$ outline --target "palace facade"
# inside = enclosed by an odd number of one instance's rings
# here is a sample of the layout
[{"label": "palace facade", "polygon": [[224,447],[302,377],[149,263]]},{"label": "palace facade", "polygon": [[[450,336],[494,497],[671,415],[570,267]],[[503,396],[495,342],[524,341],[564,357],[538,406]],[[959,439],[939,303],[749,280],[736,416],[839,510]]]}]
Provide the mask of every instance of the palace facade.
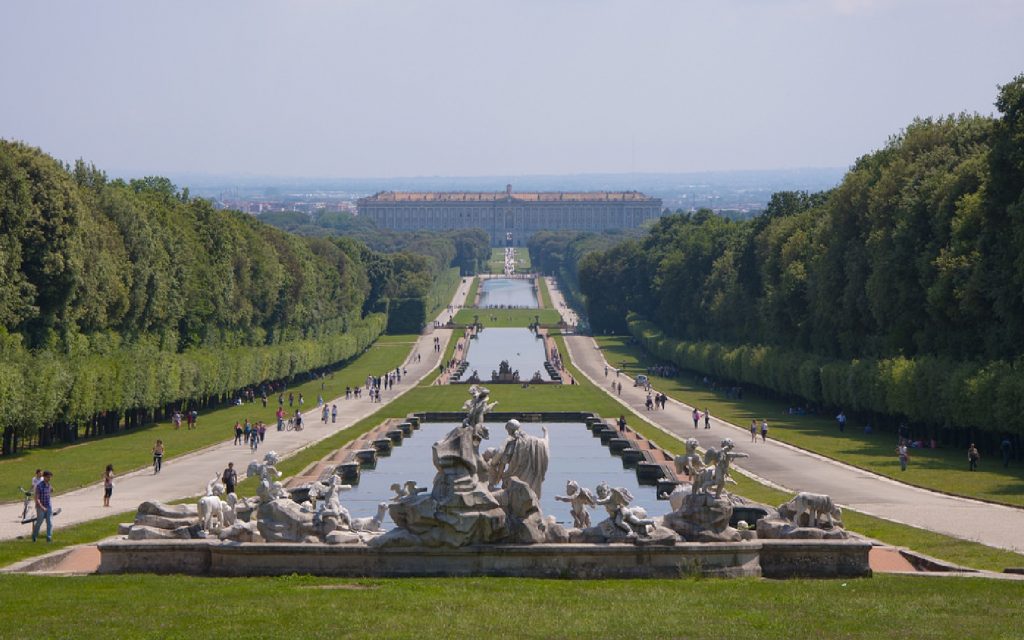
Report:
[{"label": "palace facade", "polygon": [[618,192],[513,192],[510,184],[504,192],[382,192],[357,200],[358,213],[372,220],[381,228],[403,231],[426,230],[440,231],[464,228],[481,228],[490,235],[492,246],[523,246],[536,231],[566,229],[584,231],[634,228],[661,215],[662,201],[634,191]]}]

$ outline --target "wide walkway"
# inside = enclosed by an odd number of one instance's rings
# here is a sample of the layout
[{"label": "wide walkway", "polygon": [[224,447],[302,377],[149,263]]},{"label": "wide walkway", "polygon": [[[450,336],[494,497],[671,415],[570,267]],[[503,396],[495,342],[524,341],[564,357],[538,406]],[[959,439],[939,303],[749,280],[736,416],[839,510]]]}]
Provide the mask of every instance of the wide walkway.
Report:
[{"label": "wide walkway", "polygon": [[[694,429],[691,413],[694,408],[670,399],[665,410],[647,411],[645,407],[646,391],[633,387],[632,379],[622,374],[617,380],[623,387],[621,397],[610,393],[611,382],[616,379],[615,367],[608,364],[594,339],[583,336],[566,336],[566,343],[572,361],[587,378],[656,427],[682,438],[696,437],[702,447],[717,446],[724,437],[733,438],[738,451],[750,454],[750,458],[738,461],[737,467],[743,472],[793,492],[805,491],[830,495],[837,503],[863,513],[1024,554],[1024,509],[995,505],[965,498],[954,497],[914,487],[775,441],[750,443],[749,429],[711,418],[712,429]],[[561,292],[549,284],[553,303],[565,315]]]},{"label": "wide walkway", "polygon": [[[235,446],[231,440],[166,461],[160,474],[154,475],[149,468],[117,477],[110,508],[101,507],[103,490],[100,483],[53,497],[53,506],[63,511],[53,519],[57,536],[60,528],[134,509],[145,500],[168,501],[205,494],[207,484],[215,475],[219,476],[229,461],[234,463],[241,479],[249,462],[272,450],[286,457],[358,422],[417,385],[423,378],[436,373],[442,354],[433,350],[433,337],[439,337],[443,349],[450,337],[451,329],[431,329],[432,321],[425,332],[419,336],[403,366],[408,372],[399,383],[382,393],[382,403],[371,403],[367,397],[347,400],[343,397],[327,401],[339,405],[338,423],[321,423],[319,410],[314,407],[302,415],[306,428],[301,431],[269,432],[268,439],[254,457],[245,447]],[[0,505],[0,540],[31,534],[31,524],[19,524],[22,504]],[[456,306],[464,305],[472,278],[467,278],[459,287],[451,303]],[[437,318],[445,320],[452,314],[445,308]],[[414,357],[417,353],[422,357],[418,363]]]}]

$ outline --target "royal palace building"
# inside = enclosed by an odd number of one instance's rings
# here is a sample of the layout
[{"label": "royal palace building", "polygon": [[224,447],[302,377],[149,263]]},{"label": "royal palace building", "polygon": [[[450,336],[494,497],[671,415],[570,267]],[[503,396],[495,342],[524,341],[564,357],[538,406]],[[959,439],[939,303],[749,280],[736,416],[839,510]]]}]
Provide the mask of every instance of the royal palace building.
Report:
[{"label": "royal palace building", "polygon": [[358,213],[374,221],[378,227],[400,231],[431,230],[439,231],[463,228],[481,228],[490,235],[492,246],[523,246],[536,231],[566,229],[584,231],[634,228],[661,215],[662,201],[637,192],[514,192],[509,184],[503,192],[382,192],[358,200]]}]

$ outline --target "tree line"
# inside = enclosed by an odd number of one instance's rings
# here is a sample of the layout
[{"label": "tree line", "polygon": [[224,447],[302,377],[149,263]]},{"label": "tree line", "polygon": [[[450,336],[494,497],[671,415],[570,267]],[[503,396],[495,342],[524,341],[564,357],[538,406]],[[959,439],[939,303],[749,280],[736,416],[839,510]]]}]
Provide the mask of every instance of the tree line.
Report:
[{"label": "tree line", "polygon": [[696,371],[713,373],[818,402],[911,419],[932,427],[959,426],[1024,433],[1024,198],[1024,75],[999,88],[997,117],[966,114],[916,120],[879,150],[857,160],[837,187],[824,193],[783,192],[774,194],[764,214],[748,221],[727,220],[706,210],[663,216],[645,237],[581,256],[577,268],[587,312],[595,331],[633,331],[659,355]]},{"label": "tree line", "polygon": [[423,299],[426,308],[435,304],[437,279],[450,277],[451,268],[424,254],[378,252],[349,237],[309,238],[283,232],[240,212],[218,210],[159,176],[128,181],[108,179],[105,173],[80,160],[70,167],[26,144],[0,140],[0,362],[0,426],[5,454],[16,449],[19,442],[38,433],[73,439],[80,432],[108,432],[150,420],[178,407],[222,401],[241,390],[328,366],[359,354],[385,330],[393,300]]}]

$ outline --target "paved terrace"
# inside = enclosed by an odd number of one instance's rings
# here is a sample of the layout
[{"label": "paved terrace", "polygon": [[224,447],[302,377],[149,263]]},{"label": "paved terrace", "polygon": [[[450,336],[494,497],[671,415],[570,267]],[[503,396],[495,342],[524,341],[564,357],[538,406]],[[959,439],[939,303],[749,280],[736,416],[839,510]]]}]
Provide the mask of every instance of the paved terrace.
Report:
[{"label": "paved terrace", "polygon": [[[766,443],[750,443],[749,429],[711,417],[712,429],[694,429],[691,415],[693,407],[669,398],[666,409],[647,411],[645,407],[646,392],[641,388],[634,388],[632,379],[622,374],[617,381],[623,385],[621,398],[610,393],[610,384],[615,378],[615,367],[607,363],[593,338],[584,336],[566,336],[566,342],[570,358],[587,378],[656,427],[680,438],[696,437],[703,447],[718,446],[723,438],[730,437],[736,444],[736,450],[750,454],[750,458],[737,461],[736,467],[749,475],[793,492],[806,491],[830,495],[837,503],[863,513],[1024,554],[1024,509],[1002,506],[969,499],[950,496],[910,486],[771,439]],[[549,288],[554,306],[559,309],[569,324],[576,324],[575,315],[562,307],[564,300],[561,293],[549,279]]]}]

